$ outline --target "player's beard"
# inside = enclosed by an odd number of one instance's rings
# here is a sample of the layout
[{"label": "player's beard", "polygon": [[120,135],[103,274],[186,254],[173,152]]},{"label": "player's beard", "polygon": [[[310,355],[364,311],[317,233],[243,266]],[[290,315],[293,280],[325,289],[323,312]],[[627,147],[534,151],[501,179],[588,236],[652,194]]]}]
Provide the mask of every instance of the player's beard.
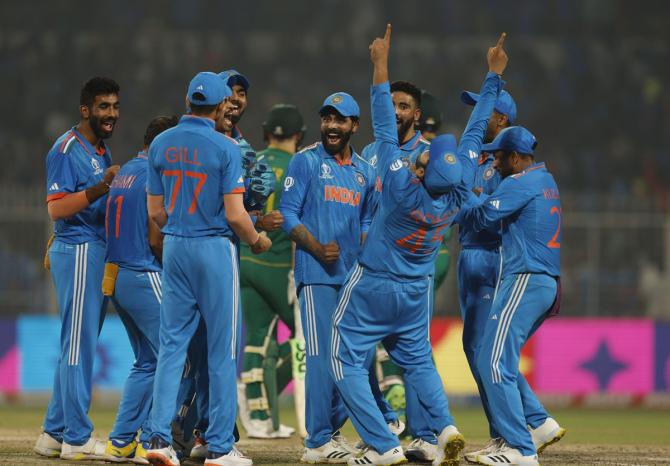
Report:
[{"label": "player's beard", "polygon": [[[115,118],[107,118],[102,120],[92,115],[89,118],[89,124],[95,136],[101,139],[106,139],[111,137],[115,128],[116,120]],[[111,130],[107,130],[103,129],[103,123],[111,123]]]},{"label": "player's beard", "polygon": [[396,120],[398,130],[399,143],[402,145],[408,133],[414,126],[414,120],[412,119],[404,120],[400,120]]},{"label": "player's beard", "polygon": [[[334,130],[327,130],[321,132],[321,137],[322,143],[327,153],[333,155],[342,153],[349,143],[353,131],[345,132]],[[332,144],[328,141],[328,135],[333,133],[339,135],[340,140],[336,143]]]}]

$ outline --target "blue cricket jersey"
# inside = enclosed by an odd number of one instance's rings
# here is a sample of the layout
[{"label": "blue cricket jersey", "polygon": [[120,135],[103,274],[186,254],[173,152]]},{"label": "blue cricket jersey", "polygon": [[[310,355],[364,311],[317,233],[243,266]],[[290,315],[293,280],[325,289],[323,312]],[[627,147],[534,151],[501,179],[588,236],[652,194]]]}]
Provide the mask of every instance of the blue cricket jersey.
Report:
[{"label": "blue cricket jersey", "polygon": [[308,251],[298,246],[295,259],[295,279],[297,284],[330,284],[341,285],[357,257],[361,246],[361,235],[368,230],[372,216],[372,197],[375,187],[375,170],[364,160],[352,150],[352,156],[348,164],[342,164],[325,150],[319,141],[297,153],[291,160],[284,183],[284,191],[281,197],[280,210],[284,218],[283,228],[288,234],[301,223],[321,243],[337,242],[340,249],[339,259],[335,263],[327,265],[320,262]]},{"label": "blue cricket jersey", "polygon": [[[492,229],[486,229],[479,231],[475,230],[470,224],[461,222],[459,228],[459,239],[462,248],[472,248],[497,249],[501,243],[501,236],[498,228]],[[482,190],[481,196],[487,196],[493,193],[497,188],[501,182],[501,178],[498,172],[493,167],[493,158],[492,154],[482,153],[479,160],[474,179],[473,187]]]},{"label": "blue cricket jersey", "polygon": [[215,131],[214,120],[190,115],[183,115],[178,125],[163,132],[152,142],[149,152],[147,184],[147,193],[154,195],[163,195],[168,221],[161,231],[165,234],[185,237],[222,236],[232,237],[233,233],[226,221],[223,200],[225,194],[244,192],[243,177],[241,168],[239,147],[233,139]]},{"label": "blue cricket jersey", "polygon": [[560,276],[561,215],[562,214],[559,191],[553,177],[547,170],[544,163],[537,163],[522,172],[505,178],[494,193],[479,200],[481,204],[463,209],[461,216],[476,230],[494,227],[502,222],[502,243],[503,265],[502,277],[512,274],[525,273],[541,273],[556,277]]},{"label": "blue cricket jersey", "polygon": [[[434,264],[444,234],[458,211],[465,194],[462,186],[437,197],[431,196],[420,181],[412,173],[402,159],[403,155],[399,146],[389,82],[371,87],[372,114],[373,126],[378,153],[377,171],[382,183],[382,191],[379,205],[358,261],[367,269],[400,277],[415,278],[428,277],[434,273]],[[461,171],[460,163],[456,157],[451,157],[455,171]]]},{"label": "blue cricket jersey", "polygon": [[108,196],[106,213],[107,261],[128,269],[140,271],[161,271],[161,267],[150,247],[148,237],[148,221],[146,189],[147,169],[148,159],[145,151],[140,151],[136,157],[125,164],[113,180]]},{"label": "blue cricket jersey", "polygon": [[[71,193],[82,191],[97,184],[103,180],[105,171],[111,164],[111,155],[103,142],[97,150],[74,127],[58,138],[48,153],[46,159],[46,176],[47,202],[59,199]],[[54,231],[56,238],[70,244],[76,244],[85,242],[105,239],[105,232],[104,228],[106,196],[102,196],[84,209],[71,217],[54,221]]]},{"label": "blue cricket jersey", "polygon": [[[429,149],[431,143],[422,136],[420,131],[416,131],[415,135],[405,143],[400,146],[401,158],[405,164],[414,164],[418,156]],[[361,153],[361,157],[367,161],[374,167],[376,167],[379,157],[379,141],[374,141],[366,146]]]}]

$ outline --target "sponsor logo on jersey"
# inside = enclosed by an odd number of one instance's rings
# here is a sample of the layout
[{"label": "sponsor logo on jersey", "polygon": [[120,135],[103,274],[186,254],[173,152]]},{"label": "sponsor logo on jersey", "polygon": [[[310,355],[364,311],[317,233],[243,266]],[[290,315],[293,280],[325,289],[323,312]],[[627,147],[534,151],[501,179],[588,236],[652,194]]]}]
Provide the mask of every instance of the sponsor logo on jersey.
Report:
[{"label": "sponsor logo on jersey", "polygon": [[294,179],[291,177],[289,176],[285,178],[284,183],[284,191],[288,191],[294,184]]},{"label": "sponsor logo on jersey", "polygon": [[356,173],[355,176],[356,181],[360,186],[364,186],[365,184],[365,180],[364,176],[360,173]]},{"label": "sponsor logo on jersey", "polygon": [[500,206],[500,200],[496,200],[498,199],[494,200],[489,201],[489,202],[495,209],[499,210]]},{"label": "sponsor logo on jersey", "polygon": [[379,155],[375,154],[370,158],[369,163],[371,166],[376,167],[378,160],[378,156]]},{"label": "sponsor logo on jersey", "polygon": [[472,150],[469,150],[469,157],[472,159],[477,159],[479,158],[479,154]]},{"label": "sponsor logo on jersey", "polygon": [[331,185],[324,185],[324,200],[327,202],[337,202],[343,204],[347,204],[354,207],[359,205],[361,196],[360,192],[358,192],[343,187]]},{"label": "sponsor logo on jersey", "polygon": [[491,320],[498,320],[498,318],[497,314],[494,314],[491,318]]},{"label": "sponsor logo on jersey", "polygon": [[50,191],[54,191],[59,189],[59,187],[57,183],[53,183],[50,187],[49,189]]},{"label": "sponsor logo on jersey", "polygon": [[244,181],[244,177],[242,176],[240,176],[237,181],[239,183],[243,183]]},{"label": "sponsor logo on jersey", "polygon": [[486,300],[490,300],[491,298],[490,294],[488,293],[484,295],[482,299]]},{"label": "sponsor logo on jersey", "polygon": [[320,168],[321,168],[320,178],[323,179],[332,179],[333,177],[331,173],[331,168],[328,164],[324,163],[322,163]]},{"label": "sponsor logo on jersey", "polygon": [[102,169],[97,159],[91,158],[91,164],[94,170],[94,174],[97,175],[103,173],[103,169]]},{"label": "sponsor logo on jersey", "polygon": [[391,164],[390,169],[392,171],[396,171],[402,168],[403,168],[403,164],[402,160],[398,159]]}]

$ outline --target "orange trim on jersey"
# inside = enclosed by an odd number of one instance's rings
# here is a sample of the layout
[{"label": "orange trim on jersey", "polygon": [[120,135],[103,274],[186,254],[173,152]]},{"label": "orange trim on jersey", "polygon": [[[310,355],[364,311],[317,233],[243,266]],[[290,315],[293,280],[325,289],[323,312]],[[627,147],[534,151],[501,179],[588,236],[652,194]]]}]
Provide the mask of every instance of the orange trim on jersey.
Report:
[{"label": "orange trim on jersey", "polygon": [[351,157],[345,161],[341,161],[341,160],[334,157],[338,166],[347,166],[352,165],[352,157]]},{"label": "orange trim on jersey", "polygon": [[52,201],[60,199],[68,195],[70,193],[60,192],[62,193],[57,193],[51,194],[46,197],[46,202],[48,203]]},{"label": "orange trim on jersey", "polygon": [[482,165],[483,164],[487,161],[488,157],[488,153],[486,152],[482,152],[478,161],[478,165]]},{"label": "orange trim on jersey", "polygon": [[532,171],[537,170],[535,169],[545,168],[545,163],[541,163],[533,167],[527,169],[520,173],[512,175],[512,177],[517,179],[523,176]]},{"label": "orange trim on jersey", "polygon": [[101,145],[96,148],[96,153],[98,156],[102,156],[104,155],[106,151],[106,146],[105,148],[104,143],[101,144]]},{"label": "orange trim on jersey", "polygon": [[59,149],[60,152],[62,152],[74,136],[76,139],[76,135],[70,131],[69,134],[69,136],[65,138]]},{"label": "orange trim on jersey", "polygon": [[234,188],[229,194],[234,194],[243,193],[245,192],[245,188],[243,187],[236,187],[238,188]]}]

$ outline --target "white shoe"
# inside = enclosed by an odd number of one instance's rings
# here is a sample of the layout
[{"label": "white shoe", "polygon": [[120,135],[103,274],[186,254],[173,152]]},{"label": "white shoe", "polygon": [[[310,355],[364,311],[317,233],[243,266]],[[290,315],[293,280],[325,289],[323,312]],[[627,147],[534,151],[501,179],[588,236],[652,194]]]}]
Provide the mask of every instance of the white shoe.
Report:
[{"label": "white shoe", "polygon": [[300,461],[304,463],[314,464],[319,463],[337,463],[346,464],[349,458],[353,457],[352,449],[341,436],[333,436],[330,441],[318,448],[305,448]]},{"label": "white shoe", "polygon": [[153,466],[180,466],[180,462],[176,453],[171,444],[168,444],[158,437],[154,437],[151,441],[149,449],[146,452],[146,458]]},{"label": "white shoe", "polygon": [[274,431],[271,419],[262,420],[258,419],[250,419],[250,424],[247,430],[247,436],[250,438],[265,439],[288,438],[296,431],[291,427],[281,424],[278,430]]},{"label": "white shoe", "polygon": [[62,443],[53,438],[52,436],[45,432],[42,432],[38,438],[33,449],[35,453],[42,456],[49,457],[59,457],[62,449]]},{"label": "white shoe", "polygon": [[395,436],[399,436],[405,429],[405,425],[399,418],[395,421],[387,423],[388,426],[391,433],[395,435]]},{"label": "white shoe", "polygon": [[233,445],[233,447],[230,452],[224,455],[214,458],[209,458],[205,459],[204,466],[251,466],[254,462],[249,458],[247,457]]},{"label": "white shoe", "polygon": [[432,462],[432,466],[447,466],[458,465],[460,461],[460,453],[463,449],[465,445],[465,439],[455,426],[451,425],[444,428],[438,437],[438,441],[435,458]]},{"label": "white shoe", "polygon": [[197,435],[193,446],[188,457],[193,459],[204,460],[207,456],[208,452],[208,448],[207,443],[200,435]]},{"label": "white shoe", "polygon": [[548,416],[544,423],[535,429],[529,428],[532,439],[533,442],[538,454],[542,452],[548,446],[561,440],[567,430],[563,428],[552,418]]},{"label": "white shoe", "polygon": [[525,456],[520,453],[519,450],[512,448],[503,442],[502,446],[495,451],[488,454],[477,456],[477,464],[496,466],[500,465],[519,466],[539,466],[538,458],[537,454]]},{"label": "white shoe", "polygon": [[[398,420],[387,423],[389,429],[392,434],[398,437],[405,429],[405,424],[398,419]],[[352,447],[357,451],[353,452],[356,454],[360,452],[366,448],[367,444],[361,439]]]},{"label": "white shoe", "polygon": [[437,445],[432,444],[420,438],[416,438],[409,444],[405,450],[405,455],[410,461],[425,462],[432,462],[436,458],[437,452]]},{"label": "white shoe", "polygon": [[477,463],[477,456],[482,455],[486,455],[492,453],[496,451],[501,447],[504,442],[502,438],[498,437],[489,440],[485,447],[479,450],[465,454],[464,456],[467,461],[473,463]]},{"label": "white shoe", "polygon": [[60,457],[61,459],[74,460],[105,459],[106,442],[102,440],[91,438],[83,445],[79,446],[71,445],[63,441]]},{"label": "white shoe", "polygon": [[389,466],[406,463],[407,459],[403,453],[401,445],[381,454],[372,448],[367,448],[357,455],[357,456],[349,458],[347,462],[348,465],[372,465]]}]

